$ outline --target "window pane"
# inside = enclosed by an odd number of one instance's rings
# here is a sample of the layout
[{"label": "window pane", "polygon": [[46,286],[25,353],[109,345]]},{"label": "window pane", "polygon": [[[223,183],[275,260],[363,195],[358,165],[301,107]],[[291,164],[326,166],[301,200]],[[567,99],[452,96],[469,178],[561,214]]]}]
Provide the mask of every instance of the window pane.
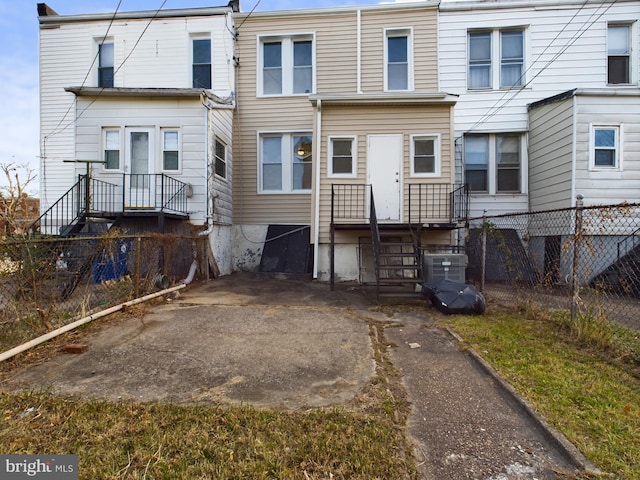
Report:
[{"label": "window pane", "polygon": [[263,167],[263,190],[275,190],[282,191],[282,166],[279,164],[264,164]]},{"label": "window pane", "polygon": [[332,160],[332,174],[353,174],[352,163],[352,157],[342,156],[334,156]]},{"label": "window pane", "polygon": [[293,187],[294,190],[307,189],[311,189],[312,143],[312,136],[293,136]]},{"label": "window pane", "polygon": [[629,55],[629,26],[625,25],[619,25],[617,26],[608,26],[608,36],[607,40],[608,46],[608,55]]},{"label": "window pane", "polygon": [[512,165],[519,165],[520,161],[520,140],[519,136],[498,136],[497,141],[498,165],[503,165],[507,164]]},{"label": "window pane", "polygon": [[491,88],[491,65],[484,65],[478,66],[474,65],[470,66],[469,73],[469,89],[480,88]]},{"label": "window pane", "polygon": [[523,31],[505,31],[501,33],[501,56],[503,60],[507,60],[511,59],[515,60],[519,60],[523,58]]},{"label": "window pane", "polygon": [[307,163],[301,164],[294,164],[293,169],[293,190],[307,190],[311,189],[311,164],[310,159],[304,161]]},{"label": "window pane", "polygon": [[336,174],[353,174],[352,144],[352,140],[347,139],[345,140],[332,140],[332,150],[333,154],[332,159],[332,169],[331,173]]},{"label": "window pane", "polygon": [[497,188],[497,192],[519,192],[520,188],[519,183],[520,173],[519,169],[510,168],[510,169],[498,169]]},{"label": "window pane", "polygon": [[501,87],[513,87],[522,85],[522,64],[503,64],[501,70]]},{"label": "window pane", "polygon": [[469,71],[468,88],[491,88],[491,36],[490,32],[483,32],[479,33],[469,33]]},{"label": "window pane", "polygon": [[616,167],[615,160],[615,150],[595,150],[595,166],[612,167]]},{"label": "window pane", "polygon": [[105,169],[110,169],[117,170],[120,168],[119,161],[119,150],[106,150],[105,153],[105,166],[104,164]]},{"label": "window pane", "polygon": [[163,166],[164,170],[179,170],[179,157],[177,151],[163,151]]},{"label": "window pane", "polygon": [[218,158],[216,158],[215,165],[215,174],[223,178],[226,178],[226,163],[222,161]]},{"label": "window pane", "polygon": [[435,143],[433,139],[414,140],[414,173],[435,173]]},{"label": "window pane", "polygon": [[616,137],[616,129],[595,129],[595,147],[615,147],[616,143],[615,141]]},{"label": "window pane", "polygon": [[281,42],[275,42],[273,43],[265,43],[263,46],[263,65],[265,68],[274,67],[282,67],[281,50]]},{"label": "window pane", "polygon": [[293,136],[293,156],[294,162],[303,162],[310,161],[312,153],[312,141],[311,136]]},{"label": "window pane", "polygon": [[211,39],[193,39],[193,64],[211,64]]},{"label": "window pane", "polygon": [[294,67],[294,93],[311,93],[312,87],[312,67]]},{"label": "window pane", "polygon": [[466,182],[468,186],[470,191],[485,192],[487,191],[487,170],[470,170],[466,169]]},{"label": "window pane", "polygon": [[312,66],[312,41],[298,41],[294,43],[294,66]]},{"label": "window pane", "polygon": [[263,157],[262,159],[263,163],[276,163],[280,164],[282,162],[281,147],[281,137],[263,137],[262,142],[262,151]]},{"label": "window pane", "polygon": [[333,152],[334,156],[352,156],[352,140],[346,139],[348,140],[333,140],[332,142],[333,148]]},{"label": "window pane", "polygon": [[215,170],[215,174],[223,178],[226,178],[226,148],[224,144],[217,139],[216,138],[215,145],[215,164],[214,168]]},{"label": "window pane", "polygon": [[423,156],[426,155],[434,155],[434,147],[435,143],[434,140],[416,140],[414,144],[415,154]]},{"label": "window pane", "polygon": [[193,65],[193,88],[203,88],[207,89],[211,88],[211,65]]},{"label": "window pane", "polygon": [[279,68],[264,68],[264,75],[263,94],[282,94],[282,70]]},{"label": "window pane", "polygon": [[104,43],[99,46],[99,67],[114,67],[114,43]]},{"label": "window pane", "polygon": [[408,38],[405,36],[399,36],[397,37],[388,37],[388,61],[391,63],[408,63]]},{"label": "window pane", "polygon": [[388,90],[408,90],[408,64],[390,64],[388,67]]},{"label": "window pane", "polygon": [[164,143],[163,148],[166,150],[171,150],[178,151],[178,131],[163,131],[163,139]]},{"label": "window pane", "polygon": [[435,157],[431,156],[415,156],[414,173],[435,173]]},{"label": "window pane", "polygon": [[217,140],[216,139],[215,148],[215,153],[216,157],[222,159],[224,162],[226,159],[226,149],[225,145],[221,142]]},{"label": "window pane", "polygon": [[469,136],[465,137],[465,161],[466,165],[488,165],[488,136],[482,135],[480,136]]},{"label": "window pane", "polygon": [[629,56],[620,57],[612,56],[608,56],[608,84],[625,84],[630,83],[629,66],[630,60]]},{"label": "window pane", "polygon": [[120,146],[119,131],[112,130],[110,131],[105,131],[105,150],[119,150]]},{"label": "window pane", "polygon": [[501,33],[501,86],[505,87],[522,86],[523,77],[523,65],[524,61],[523,44],[523,31],[506,31]]}]

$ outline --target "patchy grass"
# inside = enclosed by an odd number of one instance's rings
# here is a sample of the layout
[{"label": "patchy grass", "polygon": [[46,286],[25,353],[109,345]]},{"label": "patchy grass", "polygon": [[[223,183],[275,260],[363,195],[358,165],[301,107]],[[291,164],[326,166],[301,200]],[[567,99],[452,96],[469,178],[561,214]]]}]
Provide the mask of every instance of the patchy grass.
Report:
[{"label": "patchy grass", "polygon": [[603,326],[598,319],[583,318],[579,337],[567,323],[566,318],[524,311],[517,313],[501,313],[489,316],[449,318],[445,321],[459,334],[556,427],[561,431],[591,460],[602,469],[620,479],[640,479],[640,378],[637,374],[637,355],[640,351],[639,334],[614,327],[612,331],[602,331]]}]

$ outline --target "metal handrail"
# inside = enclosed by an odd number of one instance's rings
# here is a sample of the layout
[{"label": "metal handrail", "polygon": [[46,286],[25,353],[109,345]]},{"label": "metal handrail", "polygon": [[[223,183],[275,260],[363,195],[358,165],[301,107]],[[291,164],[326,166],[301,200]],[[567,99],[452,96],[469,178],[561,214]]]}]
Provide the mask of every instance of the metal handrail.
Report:
[{"label": "metal handrail", "polygon": [[76,221],[81,216],[82,212],[80,199],[82,198],[86,187],[86,175],[80,175],[78,181],[54,203],[46,210],[28,227],[27,232],[31,234],[41,233],[57,235],[59,231],[53,231],[57,225],[58,228],[65,224],[70,224]]},{"label": "metal handrail", "polygon": [[375,203],[372,186],[369,186],[370,193],[369,195],[370,199],[369,201],[370,205],[369,210],[369,221],[372,239],[372,244],[374,260],[376,283],[376,295],[379,299],[380,279],[380,242],[381,244],[379,226],[377,220],[377,215],[375,207]]},{"label": "metal handrail", "polygon": [[[620,261],[621,257],[627,254],[637,246],[638,239],[640,231],[640,228],[638,228],[623,239],[617,243],[617,260]],[[621,246],[622,244],[626,245],[629,240],[633,240],[633,247],[626,249],[624,255],[621,256]]]}]

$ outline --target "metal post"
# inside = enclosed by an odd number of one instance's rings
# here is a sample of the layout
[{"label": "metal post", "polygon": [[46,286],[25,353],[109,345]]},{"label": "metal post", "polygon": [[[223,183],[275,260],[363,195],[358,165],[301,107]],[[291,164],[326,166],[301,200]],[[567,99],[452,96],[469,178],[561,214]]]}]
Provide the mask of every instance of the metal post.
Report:
[{"label": "metal post", "polygon": [[138,298],[140,293],[140,271],[141,249],[141,237],[136,237],[136,244],[137,242],[136,248],[135,269],[134,278],[135,298]]},{"label": "metal post", "polygon": [[581,239],[582,241],[583,205],[583,196],[579,193],[576,198],[575,219],[575,224],[573,248],[572,278],[571,291],[572,295],[571,312],[571,318],[572,322],[576,321],[578,311],[580,280],[579,278]]},{"label": "metal post", "polygon": [[486,210],[484,210],[482,223],[481,248],[481,270],[480,291],[484,292],[485,285],[486,269],[487,240],[487,229],[488,227],[486,215]]}]

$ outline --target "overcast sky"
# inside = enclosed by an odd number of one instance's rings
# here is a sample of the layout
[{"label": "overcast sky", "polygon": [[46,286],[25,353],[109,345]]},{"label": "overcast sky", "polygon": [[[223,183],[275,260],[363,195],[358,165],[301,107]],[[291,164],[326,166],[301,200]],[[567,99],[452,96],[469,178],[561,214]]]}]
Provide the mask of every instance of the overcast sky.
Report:
[{"label": "overcast sky", "polygon": [[[39,139],[38,38],[37,1],[21,0],[0,0],[0,95],[2,95],[2,104],[0,108],[0,163],[12,162],[29,164],[34,170],[38,171]],[[261,0],[255,11],[377,4],[379,0]],[[85,13],[114,12],[118,4],[118,0],[47,0],[46,2],[53,10],[62,15]],[[167,0],[164,9],[216,6],[227,5],[225,0],[219,2],[208,0]],[[155,10],[161,6],[163,0],[122,0],[121,11],[142,10]],[[257,0],[241,0],[241,11],[249,12],[255,5]],[[38,186],[29,190],[36,194]],[[0,178],[0,185],[5,185],[4,179]]]}]

